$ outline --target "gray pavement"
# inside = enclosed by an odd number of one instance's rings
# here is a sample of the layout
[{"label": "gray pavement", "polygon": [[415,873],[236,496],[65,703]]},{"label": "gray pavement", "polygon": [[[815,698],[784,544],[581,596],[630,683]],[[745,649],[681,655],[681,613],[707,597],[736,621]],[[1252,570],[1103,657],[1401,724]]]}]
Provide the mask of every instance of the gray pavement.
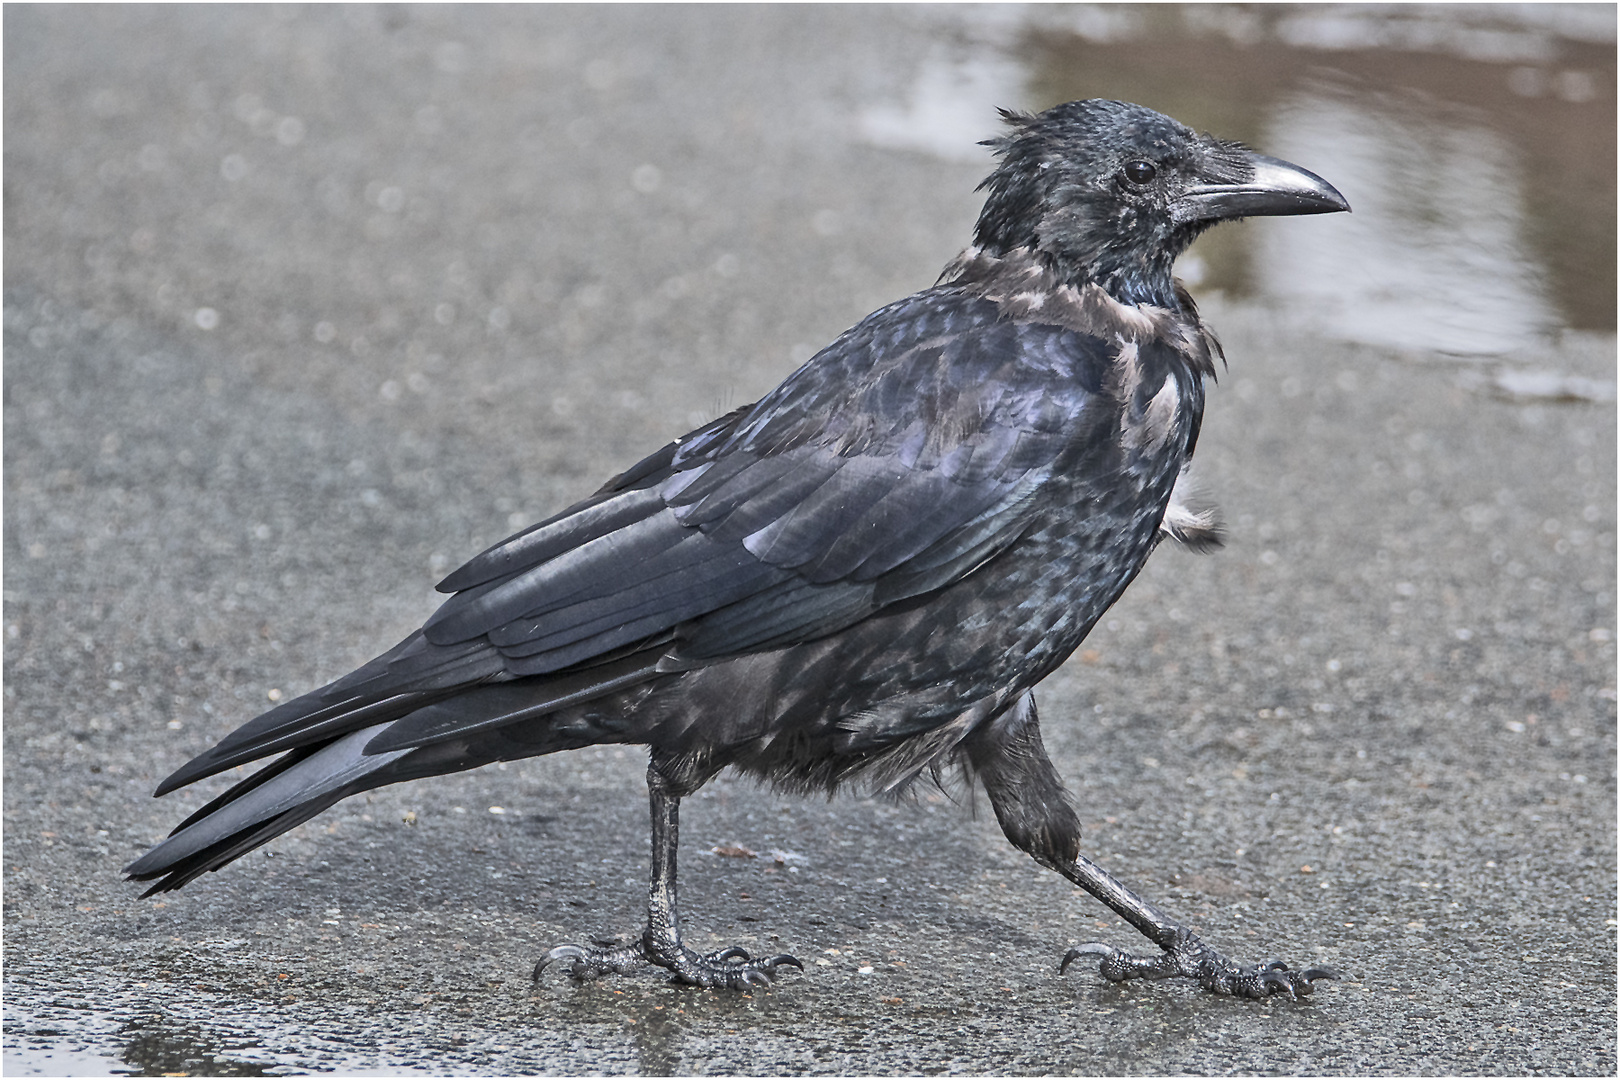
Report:
[{"label": "gray pavement", "polygon": [[[682,886],[689,935],[805,959],[770,991],[738,996],[672,987],[657,977],[529,984],[533,960],[556,941],[633,932],[641,916],[646,837],[643,762],[626,749],[589,750],[385,790],[351,801],[183,892],[144,902],[117,871],[221,784],[152,801],[156,780],[273,701],[344,673],[412,630],[434,608],[433,580],[487,544],[585,494],[610,473],[718,411],[753,398],[871,308],[927,285],[969,234],[985,160],[946,160],[857,136],[866,102],[903,99],[924,58],[959,44],[970,17],[894,8],[8,8],[5,13],[5,1059],[7,1072],[845,1073],[1611,1073],[1615,1072],[1615,420],[1613,403],[1492,396],[1473,368],[1409,352],[1333,342],[1264,299],[1207,301],[1232,363],[1211,395],[1198,468],[1232,523],[1229,548],[1209,558],[1162,550],[1095,637],[1041,692],[1049,747],[1083,807],[1089,853],[1239,957],[1339,966],[1348,976],[1301,1003],[1220,1000],[1183,985],[1112,985],[1056,962],[1078,940],[1135,941],[1104,909],[1012,850],[970,798],[796,800],[724,777],[687,803]],[[1558,338],[1549,355],[1568,374],[1613,380],[1613,332]]]}]

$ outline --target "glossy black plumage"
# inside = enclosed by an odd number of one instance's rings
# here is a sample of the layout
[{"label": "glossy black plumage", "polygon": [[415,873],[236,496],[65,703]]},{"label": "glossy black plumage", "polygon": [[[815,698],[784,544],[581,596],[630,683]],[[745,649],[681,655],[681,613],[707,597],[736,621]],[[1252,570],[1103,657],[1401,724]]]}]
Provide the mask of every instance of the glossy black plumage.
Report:
[{"label": "glossy black plumage", "polygon": [[[1030,688],[1059,666],[1135,576],[1162,535],[1210,537],[1206,518],[1165,513],[1193,450],[1218,348],[1168,271],[1195,234],[1237,207],[1245,213],[1306,213],[1348,208],[1320,179],[1121,102],[1075,102],[1035,117],[1011,116],[975,241],[934,287],[871,314],[761,399],[677,440],[610,481],[594,496],[477,556],[439,585],[451,595],[420,631],[354,674],[260,716],[167,779],[158,794],[274,752],[287,755],[207,805],[128,871],[158,891],[181,887],[357,790],[605,741],[649,745],[655,843],[655,900],[636,956],[565,946],[576,976],[618,970],[646,958],[704,985],[749,985],[785,959],[743,964],[684,951],[673,919],[675,809],[679,798],[728,765],[793,788],[832,787],[857,777],[888,789],[955,762],[979,774],[1013,842],[1102,896],[1117,885],[1078,856],[1078,824],[1040,748]],[[1223,976],[1236,992],[1306,991],[1311,980]],[[1171,953],[1166,920],[1150,935]]]}]

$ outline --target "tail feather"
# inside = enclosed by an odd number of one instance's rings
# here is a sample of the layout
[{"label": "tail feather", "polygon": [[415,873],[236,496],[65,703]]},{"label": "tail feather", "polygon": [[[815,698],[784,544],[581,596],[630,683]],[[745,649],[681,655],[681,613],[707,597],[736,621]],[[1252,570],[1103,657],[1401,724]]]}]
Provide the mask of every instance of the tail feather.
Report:
[{"label": "tail feather", "polygon": [[202,874],[219,868],[320,813],[350,793],[342,791],[283,814],[254,829],[247,829],[227,837],[198,852],[149,873],[128,873],[130,880],[146,880],[162,876],[160,880],[140,895],[143,899],[160,893],[179,889]]},{"label": "tail feather", "polygon": [[523,757],[582,744],[578,732],[552,731],[550,714],[657,678],[662,645],[641,643],[610,654],[584,669],[534,679],[504,680],[493,666],[500,658],[489,646],[431,646],[419,632],[357,672],[262,715],[171,775],[159,786],[158,795],[271,753],[283,756],[226,790],[186,818],[170,836],[125,869],[132,881],[158,880],[145,895],[178,889],[202,874],[219,868],[356,793],[392,783],[475,768],[501,757]]},{"label": "tail feather", "polygon": [[125,869],[133,881],[165,877],[153,891],[176,889],[205,871],[217,868],[313,816],[347,795],[376,785],[382,781],[374,776],[411,751],[400,751],[370,755],[363,753],[366,743],[388,725],[380,724],[346,735],[307,755],[273,764],[217,798],[164,841]]},{"label": "tail feather", "polygon": [[228,803],[244,797],[247,793],[321,750],[322,746],[316,745],[298,749],[285,755],[229,788],[184,819],[168,835],[172,837],[214,813]]},{"label": "tail feather", "polygon": [[312,715],[303,722],[289,725],[274,736],[241,741],[226,740],[188,762],[164,780],[154,793],[159,797],[196,781],[248,762],[283,751],[324,745],[357,729],[384,726],[422,706],[449,696],[451,691],[437,694],[400,694],[378,701],[352,701]]},{"label": "tail feather", "polygon": [[429,644],[419,630],[389,651],[349,675],[273,709],[252,720],[166,778],[154,793],[158,796],[252,760],[299,747],[325,743],[358,729],[398,719],[421,707],[448,698],[470,686],[502,677],[503,659],[484,642],[442,647]]}]

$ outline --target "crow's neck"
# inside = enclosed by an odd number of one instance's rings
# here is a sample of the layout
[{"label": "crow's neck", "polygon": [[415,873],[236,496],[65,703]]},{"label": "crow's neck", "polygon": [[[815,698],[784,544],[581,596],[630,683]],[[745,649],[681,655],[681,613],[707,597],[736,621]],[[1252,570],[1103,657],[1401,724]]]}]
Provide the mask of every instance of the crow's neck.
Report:
[{"label": "crow's neck", "polygon": [[1057,272],[1070,280],[1080,279],[1094,282],[1116,300],[1133,305],[1148,304],[1174,309],[1178,306],[1172,269],[1175,257],[1137,258],[1131,253],[1114,253],[1105,251],[1088,260],[1053,256]]},{"label": "crow's neck", "polygon": [[973,266],[981,277],[984,267],[996,266],[1005,271],[1016,270],[1026,275],[1033,269],[1039,269],[1040,287],[1050,289],[1066,285],[1078,289],[1098,287],[1119,303],[1135,306],[1149,305],[1174,311],[1181,309],[1181,296],[1171,272],[1173,257],[1154,262],[1114,257],[1111,253],[1103,251],[1088,259],[1028,246],[1016,246],[1009,249],[996,246],[975,245],[947,267],[941,278],[942,283],[956,281]]},{"label": "crow's neck", "polygon": [[1013,213],[1024,208],[1005,194],[988,200],[975,229],[975,246],[983,253],[1000,258],[1030,257],[1040,261],[1057,281],[1077,287],[1095,284],[1119,302],[1134,305],[1149,304],[1174,310],[1178,305],[1173,264],[1197,234],[1141,216],[1134,207],[1083,203],[1037,212]]},{"label": "crow's neck", "polygon": [[966,249],[942,271],[939,284],[994,303],[1006,318],[1061,326],[1107,341],[1141,341],[1152,339],[1171,342],[1185,357],[1190,370],[1199,377],[1214,378],[1217,361],[1222,360],[1220,345],[1200,320],[1193,298],[1172,279],[1168,298],[1126,299],[1088,278],[1078,283],[1062,280],[1040,253],[1026,247],[1005,253],[988,252],[976,246]]}]

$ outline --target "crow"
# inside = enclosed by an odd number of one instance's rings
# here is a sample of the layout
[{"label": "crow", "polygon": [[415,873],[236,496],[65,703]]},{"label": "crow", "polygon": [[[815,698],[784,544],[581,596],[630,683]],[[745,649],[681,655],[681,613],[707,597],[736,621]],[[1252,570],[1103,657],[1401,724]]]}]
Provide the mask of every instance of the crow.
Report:
[{"label": "crow", "polygon": [[1158,948],[1147,956],[1088,942],[1062,958],[1097,957],[1105,979],[1189,977],[1212,992],[1257,998],[1308,993],[1331,969],[1237,965],[1080,853],[1080,819],[1042,744],[1032,689],[1073,653],[1166,535],[1198,546],[1219,542],[1211,513],[1181,496],[1220,348],[1171,268],[1194,237],[1221,220],[1348,211],[1346,199],[1317,175],[1129,103],[1087,99],[1005,119],[972,242],[933,286],[868,315],[763,397],[680,437],[608,481],[596,494],[484,551],[438,584],[449,597],[418,631],[357,671],[255,718],[164,780],[156,796],[273,753],[283,755],[207,803],[125,872],[157,893],[185,886],[359,791],[599,743],[646,745],[653,856],[646,927],[628,946],[560,944],[534,966],[565,960],[577,980],[658,965],[684,983],[737,990],[766,985],[792,955],[754,959],[737,947],[701,955],[683,944],[678,919],[676,860],[680,801],[728,766],[792,792],[828,791],[853,783],[888,793],[953,768],[981,784],[1008,840],[1121,915]]}]

